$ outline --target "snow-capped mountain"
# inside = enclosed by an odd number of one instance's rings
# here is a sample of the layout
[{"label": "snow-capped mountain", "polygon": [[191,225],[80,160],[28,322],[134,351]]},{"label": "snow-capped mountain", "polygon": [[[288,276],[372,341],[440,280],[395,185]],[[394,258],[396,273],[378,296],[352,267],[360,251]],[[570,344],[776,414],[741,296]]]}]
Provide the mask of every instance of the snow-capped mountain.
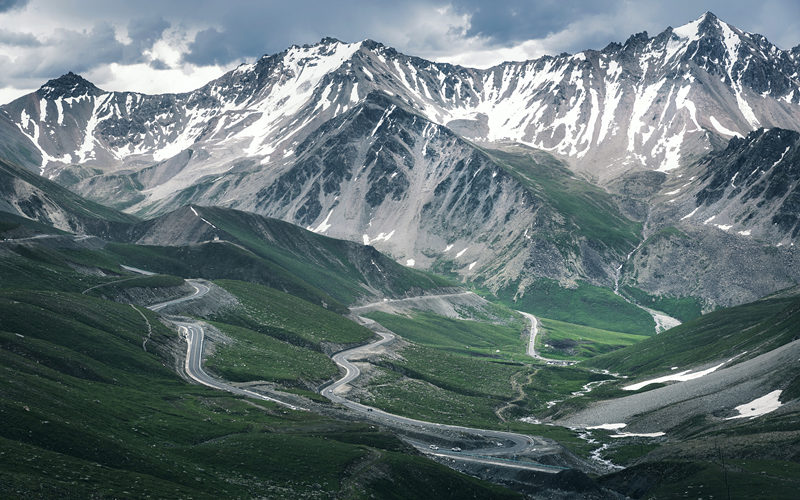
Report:
[{"label": "snow-capped mountain", "polygon": [[[254,158],[264,166],[279,165],[291,157],[294,145],[329,118],[340,115],[375,89],[396,95],[432,122],[447,126],[468,139],[491,141],[508,140],[543,149],[567,159],[572,167],[602,181],[632,169],[670,170],[699,156],[731,137],[761,127],[800,128],[800,97],[797,50],[782,51],[760,35],[745,33],[707,13],[696,21],[648,39],[646,32],[632,36],[623,44],[613,43],[602,50],[499,65],[485,71],[411,58],[372,41],[348,44],[328,38],[313,46],[294,47],[237,69],[195,91],[186,94],[151,96],[126,92],[105,92],[72,73],[47,83],[37,92],[4,106],[4,110],[37,147],[43,173],[50,175],[65,164],[140,166],[166,160],[191,147],[209,152],[201,167],[189,170],[200,173],[222,172],[240,157]],[[178,183],[185,184],[197,176],[185,176]]]},{"label": "snow-capped mountain", "polygon": [[733,138],[727,148],[709,155],[665,183],[656,199],[659,203],[652,216],[659,221],[679,222],[677,224],[712,227],[742,236],[771,242],[777,246],[790,245],[797,240],[800,233],[800,134],[795,131],[775,128],[754,130],[744,138]]},{"label": "snow-capped mountain", "polygon": [[226,206],[277,217],[321,233],[375,245],[410,266],[442,266],[466,276],[489,277],[508,284],[532,275],[570,281],[579,278],[610,285],[616,268],[640,238],[634,219],[646,216],[633,210],[626,219],[604,191],[574,176],[573,171],[614,191],[630,176],[658,173],[667,186],[709,153],[726,149],[729,140],[764,126],[800,130],[800,46],[785,52],[759,35],[744,32],[707,13],[695,21],[650,38],[645,32],[602,49],[502,64],[483,71],[409,57],[370,40],[351,44],[328,38],[313,46],[296,46],[238,68],[192,92],[151,96],[129,92],[106,92],[73,73],[48,82],[38,91],[0,107],[0,128],[14,132],[0,138],[0,153],[90,198],[137,214],[160,214],[188,203]]}]

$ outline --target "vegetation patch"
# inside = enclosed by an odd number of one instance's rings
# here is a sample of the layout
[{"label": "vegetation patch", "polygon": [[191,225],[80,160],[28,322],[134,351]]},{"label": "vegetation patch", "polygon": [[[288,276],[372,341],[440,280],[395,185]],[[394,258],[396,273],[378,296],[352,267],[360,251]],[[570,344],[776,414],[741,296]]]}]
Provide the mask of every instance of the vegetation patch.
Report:
[{"label": "vegetation patch", "polygon": [[541,318],[539,333],[536,339],[536,348],[538,353],[546,357],[561,359],[583,360],[637,343],[647,338],[646,336],[615,332],[548,319]]},{"label": "vegetation patch", "polygon": [[212,355],[205,360],[205,368],[220,375],[223,379],[238,382],[244,382],[260,380],[270,381],[289,386],[304,386],[318,384],[339,374],[337,366],[324,354],[317,351],[301,347],[282,341],[263,333],[218,322],[211,323],[233,341],[217,344]]},{"label": "vegetation patch", "polygon": [[673,366],[688,367],[705,362],[736,357],[741,361],[776,348],[795,339],[797,335],[797,326],[800,322],[800,298],[796,297],[767,299],[710,313],[626,348],[587,360],[584,365],[638,375],[667,371]]},{"label": "vegetation patch", "polygon": [[[501,325],[479,321],[453,319],[426,312],[414,312],[409,317],[376,311],[364,314],[406,339],[421,345],[440,348],[472,355],[476,353],[498,357],[501,352],[504,358],[511,354],[525,354],[527,341],[528,322],[519,316],[508,325]],[[522,358],[518,355],[517,360]]]},{"label": "vegetation patch", "polygon": [[511,285],[498,291],[496,295],[501,303],[511,308],[528,312],[540,317],[587,326],[609,331],[628,333],[639,335],[652,335],[655,331],[655,322],[650,314],[615,294],[610,290],[581,282],[574,288],[563,288],[555,280],[539,279],[527,287],[523,295],[517,296],[517,285]]},{"label": "vegetation patch", "polygon": [[371,331],[336,313],[286,293],[262,285],[230,280],[220,280],[215,283],[225,289],[236,297],[242,306],[238,309],[223,313],[213,319],[220,322],[242,327],[298,345],[312,347],[321,351],[321,343],[346,344],[363,344],[375,335]]},{"label": "vegetation patch", "polygon": [[703,312],[703,302],[699,299],[695,297],[675,297],[651,295],[637,288],[629,286],[620,286],[620,292],[635,302],[646,307],[660,311],[680,320],[682,322],[686,322],[701,316]]}]

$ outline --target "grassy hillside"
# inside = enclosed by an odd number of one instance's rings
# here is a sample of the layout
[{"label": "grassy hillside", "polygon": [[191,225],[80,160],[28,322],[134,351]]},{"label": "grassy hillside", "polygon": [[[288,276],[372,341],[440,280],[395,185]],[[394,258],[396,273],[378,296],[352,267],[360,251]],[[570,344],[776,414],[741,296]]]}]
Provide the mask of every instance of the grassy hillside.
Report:
[{"label": "grassy hillside", "polygon": [[[192,206],[184,208],[133,227],[128,237],[132,240],[143,239],[163,245],[183,245],[196,254],[189,258],[177,255],[175,250],[163,249],[159,251],[186,265],[201,260],[203,264],[195,265],[193,271],[206,273],[203,277],[242,279],[260,282],[279,289],[290,287],[308,290],[307,299],[318,296],[314,302],[319,304],[324,297],[343,304],[349,304],[363,298],[383,296],[398,296],[441,287],[454,286],[453,282],[437,276],[402,266],[371,247],[319,235],[285,222],[231,209]],[[183,234],[183,240],[174,243],[175,232]]]},{"label": "grassy hillside", "polygon": [[558,359],[580,360],[589,358],[635,344],[649,337],[645,336],[609,331],[565,322],[541,318],[540,323],[540,334],[536,339],[536,348],[538,353],[546,357]]},{"label": "grassy hillside", "polygon": [[[83,226],[94,232],[109,234],[117,224],[128,224],[138,222],[138,218],[118,211],[88,200],[35,173],[6,161],[0,158],[0,198],[9,203],[1,209],[6,212],[13,211],[13,213],[37,220],[45,224],[62,223],[75,227]],[[50,217],[47,212],[52,209],[61,213],[61,217]]]},{"label": "grassy hillside", "polygon": [[453,351],[467,353],[482,353],[493,356],[498,350],[505,354],[514,353],[521,355],[525,353],[527,342],[528,322],[518,317],[506,325],[501,325],[478,321],[453,319],[426,312],[413,313],[410,317],[377,312],[364,314],[406,339],[422,345]]},{"label": "grassy hillside", "polygon": [[499,290],[496,294],[501,303],[511,308],[531,313],[540,317],[617,332],[639,335],[653,335],[655,331],[655,321],[647,312],[614,294],[611,290],[591,285],[580,281],[575,288],[564,288],[554,280],[539,279],[526,288],[524,295],[515,297],[517,289],[515,284]]},{"label": "grassy hillside", "polygon": [[694,297],[681,297],[659,296],[651,295],[637,288],[629,286],[620,286],[620,292],[635,302],[642,305],[665,313],[684,322],[697,318],[703,314],[703,305],[702,301]]},{"label": "grassy hillside", "polygon": [[633,249],[640,239],[641,225],[625,217],[620,211],[610,194],[598,187],[578,178],[562,163],[547,153],[522,146],[509,146],[503,150],[493,149],[486,151],[496,163],[511,173],[529,190],[546,201],[565,219],[567,226],[563,235],[548,235],[554,239],[565,238],[572,239],[583,238],[608,247],[623,254]]},{"label": "grassy hillside", "polygon": [[[174,349],[183,349],[182,342],[149,311],[73,293],[14,290],[0,290],[0,365],[4,366],[0,394],[0,497],[111,497],[212,498],[331,496],[361,494],[381,496],[390,491],[404,497],[425,490],[446,498],[470,496],[513,496],[506,491],[481,483],[414,455],[392,436],[360,424],[341,422],[305,412],[291,412],[262,401],[247,401],[181,380],[172,370]],[[153,330],[146,352],[141,345],[149,323]]]},{"label": "grassy hillside", "polygon": [[119,243],[109,243],[105,249],[122,263],[154,272],[178,275],[186,278],[195,277],[213,280],[222,279],[245,280],[280,289],[318,305],[324,304],[332,310],[342,313],[348,311],[345,305],[314,285],[310,284],[279,267],[270,264],[251,252],[231,244],[216,242],[209,242],[204,244],[179,246],[154,246]]},{"label": "grassy hillside", "polygon": [[800,333],[800,296],[765,299],[752,303],[713,312],[621,350],[593,358],[584,363],[588,366],[612,370],[624,373],[637,375],[668,370],[673,366],[680,367],[739,356],[747,352],[741,359],[747,359],[776,348],[797,338]]}]

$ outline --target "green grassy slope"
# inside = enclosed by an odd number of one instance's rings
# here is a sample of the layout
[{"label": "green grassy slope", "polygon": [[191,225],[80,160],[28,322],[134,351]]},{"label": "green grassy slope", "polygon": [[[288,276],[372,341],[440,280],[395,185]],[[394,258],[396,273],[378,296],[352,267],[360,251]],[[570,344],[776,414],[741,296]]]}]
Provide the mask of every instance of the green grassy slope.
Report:
[{"label": "green grassy slope", "polygon": [[800,297],[792,296],[780,298],[765,299],[752,303],[713,312],[629,347],[583,362],[588,366],[638,375],[667,370],[674,366],[682,367],[741,355],[747,351],[747,355],[738,359],[747,359],[776,348],[800,336]]},{"label": "green grassy slope", "polygon": [[490,355],[499,350],[505,354],[510,353],[525,354],[527,342],[528,321],[516,317],[509,325],[498,325],[480,321],[452,319],[430,313],[422,312],[414,313],[409,317],[378,312],[364,314],[406,339],[422,345],[453,351],[468,353],[480,352]]},{"label": "green grassy slope", "polygon": [[574,288],[564,288],[554,280],[540,279],[527,287],[523,296],[515,297],[517,286],[512,286],[499,290],[496,294],[500,302],[509,307],[531,313],[541,317],[612,331],[641,335],[653,335],[655,331],[655,321],[647,312],[616,295],[611,290],[581,282]]},{"label": "green grassy slope", "polygon": [[[78,294],[58,292],[0,290],[0,363],[3,367],[0,408],[0,497],[32,496],[201,498],[294,497],[316,494],[332,496],[354,492],[377,496],[390,484],[400,496],[428,490],[447,498],[471,496],[512,496],[507,491],[483,484],[413,455],[395,438],[360,424],[340,422],[305,412],[290,412],[265,402],[245,401],[205,387],[187,384],[173,372],[170,351],[183,345],[152,313],[140,308],[154,330],[146,352],[141,346],[148,324],[134,308]],[[361,465],[379,474],[364,474]]]},{"label": "green grassy slope", "polygon": [[500,166],[511,173],[530,191],[545,200],[566,220],[563,235],[544,235],[556,239],[572,239],[582,237],[620,253],[629,251],[640,241],[641,225],[627,218],[622,214],[611,196],[602,189],[576,177],[563,163],[544,152],[520,146],[509,146],[503,150],[495,149],[484,150]]},{"label": "green grassy slope", "polygon": [[242,305],[242,309],[220,314],[215,318],[222,322],[267,332],[273,336],[279,337],[296,344],[304,344],[318,349],[323,343],[344,344],[355,344],[364,343],[373,336],[371,331],[335,313],[288,294],[266,287],[250,283],[227,280],[219,280],[218,284],[236,296]]},{"label": "green grassy slope", "polygon": [[[193,227],[196,233],[189,237],[189,243],[199,243],[202,239],[206,244],[183,246],[181,251],[160,246],[158,252],[166,255],[175,262],[166,265],[193,265],[192,271],[210,279],[227,278],[260,282],[279,289],[305,290],[304,297],[318,304],[323,301],[349,304],[363,298],[381,296],[398,296],[441,287],[454,286],[453,282],[437,276],[402,266],[371,247],[319,235],[288,223],[254,214],[225,208],[192,206],[179,209],[169,214],[134,226],[130,231],[129,240],[135,241],[147,234],[150,241],[161,241],[165,234],[172,234],[176,225]],[[115,251],[123,252],[135,259],[134,250],[118,247]],[[200,217],[214,225],[207,225]],[[174,244],[165,240],[164,244]],[[142,261],[149,256],[141,256]]]},{"label": "green grassy slope", "polygon": [[364,293],[364,284],[370,286],[389,296],[405,293],[412,290],[424,290],[453,285],[453,283],[440,277],[403,266],[372,248],[347,241],[316,234],[285,222],[235,210],[212,207],[195,208],[216,226],[233,237],[234,241],[241,244],[266,260],[282,267],[293,275],[313,284],[340,300],[351,302]]},{"label": "green grassy slope", "polygon": [[651,295],[637,288],[629,286],[620,286],[620,292],[638,304],[663,312],[683,322],[686,322],[701,316],[703,312],[703,303],[700,299],[693,297],[683,297],[659,296]]},{"label": "green grassy slope", "polygon": [[615,332],[564,322],[542,318],[540,331],[541,335],[537,335],[536,344],[537,352],[546,357],[561,359],[580,360],[589,358],[635,344],[647,338],[646,336]]}]

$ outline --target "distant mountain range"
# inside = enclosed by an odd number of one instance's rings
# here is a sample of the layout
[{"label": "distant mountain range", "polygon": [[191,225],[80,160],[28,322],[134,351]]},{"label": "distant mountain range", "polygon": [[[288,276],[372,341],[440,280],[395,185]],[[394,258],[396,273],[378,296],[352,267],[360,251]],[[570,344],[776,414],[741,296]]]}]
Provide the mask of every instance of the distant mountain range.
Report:
[{"label": "distant mountain range", "polygon": [[[192,92],[151,96],[130,92],[106,92],[72,72],[45,84],[36,92],[0,107],[0,156],[92,200],[140,216],[159,216],[188,204],[224,206],[279,218],[324,234],[375,246],[405,265],[450,272],[485,285],[522,294],[538,278],[549,278],[571,287],[579,280],[610,288],[621,282],[654,295],[695,296],[710,306],[751,300],[800,279],[794,245],[798,241],[797,132],[800,128],[800,47],[782,51],[761,35],[746,33],[707,13],[695,21],[650,37],[644,32],[602,49],[502,64],[483,71],[409,57],[371,40],[350,44],[328,38],[313,46],[295,46],[234,70]],[[734,259],[692,268],[692,276],[675,271],[679,261],[711,259],[719,246],[747,254],[747,267]],[[702,283],[723,283],[743,273],[760,273],[758,283],[728,290]],[[654,246],[651,236],[683,234],[691,243]]]}]

